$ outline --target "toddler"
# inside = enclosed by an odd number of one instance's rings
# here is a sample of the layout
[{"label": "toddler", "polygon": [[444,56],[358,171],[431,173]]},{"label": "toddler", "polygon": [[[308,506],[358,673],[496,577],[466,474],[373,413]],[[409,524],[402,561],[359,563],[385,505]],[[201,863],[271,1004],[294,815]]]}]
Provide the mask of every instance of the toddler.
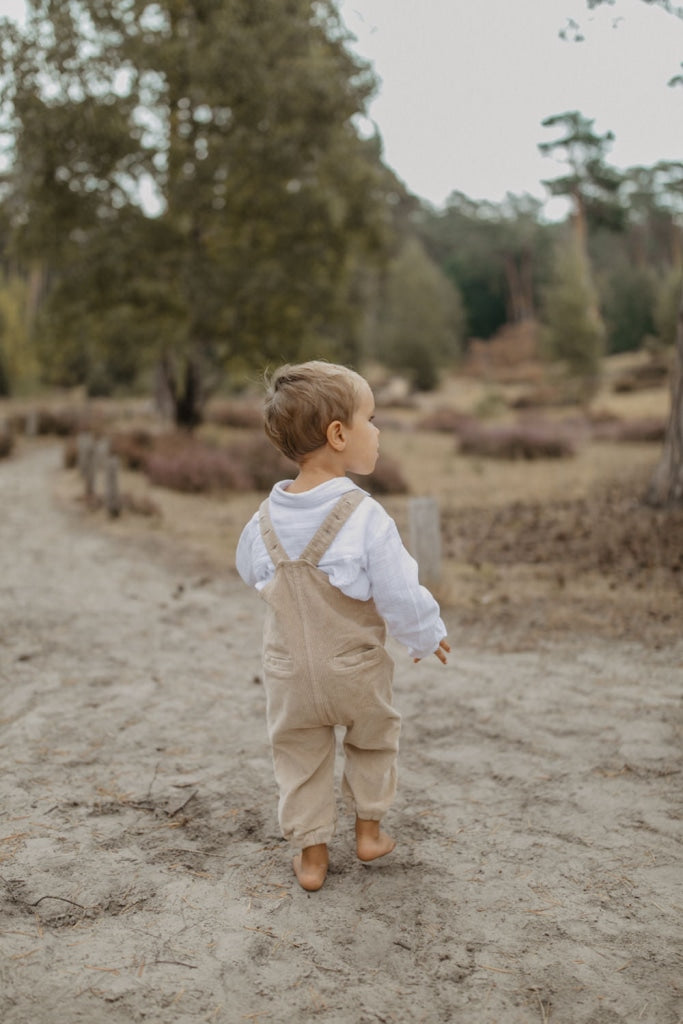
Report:
[{"label": "toddler", "polygon": [[361,861],[370,862],[394,850],[395,842],[379,825],[395,794],[400,716],[392,706],[393,663],[385,649],[386,629],[407,647],[415,662],[432,653],[445,665],[449,646],[437,602],[418,581],[417,564],[403,546],[394,522],[377,502],[345,476],[348,472],[364,476],[373,472],[379,453],[372,391],[362,376],[343,366],[314,361],[282,367],[270,377],[265,405],[265,430],[272,443],[299,466],[296,479],[279,482],[242,531],[235,562],[243,581],[257,589],[267,604],[263,644],[263,671],[267,705],[267,725],[279,795],[278,816],[283,835],[297,850],[292,867],[302,888],[313,892],[323,885],[329,865],[328,844],[336,830],[336,804],[334,788],[335,726],[345,727],[343,794],[356,814],[356,852]]}]

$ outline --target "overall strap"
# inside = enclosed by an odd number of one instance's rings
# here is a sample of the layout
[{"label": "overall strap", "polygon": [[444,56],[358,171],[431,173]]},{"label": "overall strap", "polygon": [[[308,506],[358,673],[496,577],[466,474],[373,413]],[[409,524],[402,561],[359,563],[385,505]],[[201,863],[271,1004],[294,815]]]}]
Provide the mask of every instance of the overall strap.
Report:
[{"label": "overall strap", "polygon": [[300,557],[317,566],[319,561],[338,533],[354,511],[366,496],[365,492],[357,488],[344,494],[334,506],[302,553]]},{"label": "overall strap", "polygon": [[284,561],[289,561],[289,557],[280,542],[273,528],[269,512],[269,500],[267,497],[260,506],[259,513],[259,524],[263,541],[266,548],[275,566]]}]

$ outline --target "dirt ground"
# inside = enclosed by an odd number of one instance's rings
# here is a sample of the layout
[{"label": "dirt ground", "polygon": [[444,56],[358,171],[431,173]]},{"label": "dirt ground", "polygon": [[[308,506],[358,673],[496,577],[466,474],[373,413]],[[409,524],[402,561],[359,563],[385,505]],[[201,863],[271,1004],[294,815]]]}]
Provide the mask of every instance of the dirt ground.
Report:
[{"label": "dirt ground", "polygon": [[[505,566],[504,550],[472,584],[473,601],[444,610],[454,651],[446,670],[435,660],[415,666],[397,645],[395,699],[403,720],[398,800],[386,823],[400,844],[386,861],[365,867],[353,855],[350,819],[341,818],[328,879],[320,893],[306,894],[294,883],[288,849],[279,837],[260,676],[261,602],[231,573],[149,529],[130,536],[109,531],[73,504],[55,500],[62,450],[53,444],[26,444],[0,466],[0,726],[3,771],[0,780],[0,1016],[3,1024],[158,1024],[314,1021],[330,1023],[467,1024],[679,1024],[683,1019],[683,877],[681,873],[681,693],[683,650],[677,604],[648,628],[636,629],[639,608],[646,620],[652,574],[628,617],[607,628],[577,602],[577,590],[554,580],[554,619],[542,586],[525,617],[513,589],[524,568]],[[479,533],[454,524],[450,544],[486,537],[492,559],[494,531]]]}]

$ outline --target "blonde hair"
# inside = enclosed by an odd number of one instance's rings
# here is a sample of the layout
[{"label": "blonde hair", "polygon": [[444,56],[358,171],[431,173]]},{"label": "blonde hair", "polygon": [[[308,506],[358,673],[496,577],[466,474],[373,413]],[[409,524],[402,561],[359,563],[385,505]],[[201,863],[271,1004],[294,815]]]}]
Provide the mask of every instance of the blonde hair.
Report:
[{"label": "blonde hair", "polygon": [[321,361],[310,361],[301,364],[285,365],[276,370],[267,380],[267,391],[264,410],[266,434],[272,443],[287,457],[299,463],[309,454],[326,443],[329,424],[336,420],[349,425],[359,405],[362,386],[366,383],[360,375],[346,367]]}]

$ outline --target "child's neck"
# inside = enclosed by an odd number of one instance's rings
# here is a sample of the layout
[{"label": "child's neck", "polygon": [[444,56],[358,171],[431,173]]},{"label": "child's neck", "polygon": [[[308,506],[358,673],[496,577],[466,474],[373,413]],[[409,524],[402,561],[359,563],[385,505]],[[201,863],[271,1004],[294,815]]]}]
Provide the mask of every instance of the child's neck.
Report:
[{"label": "child's neck", "polygon": [[295,480],[288,486],[287,491],[291,493],[302,493],[310,490],[333,479],[344,477],[346,473],[332,473],[321,468],[316,470],[301,470]]},{"label": "child's neck", "polygon": [[346,477],[346,466],[343,454],[326,447],[312,453],[304,462],[299,464],[299,472],[296,478],[287,489],[290,493],[303,493],[331,480]]}]

